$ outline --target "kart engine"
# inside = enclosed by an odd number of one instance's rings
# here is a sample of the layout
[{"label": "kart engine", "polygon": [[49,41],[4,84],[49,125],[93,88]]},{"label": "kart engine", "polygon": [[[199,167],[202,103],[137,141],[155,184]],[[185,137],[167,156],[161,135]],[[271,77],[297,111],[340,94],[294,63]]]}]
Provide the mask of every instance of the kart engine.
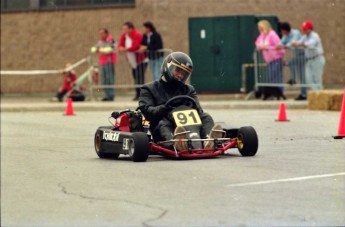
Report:
[{"label": "kart engine", "polygon": [[132,111],[128,113],[128,117],[129,123],[130,131],[143,131],[142,118],[142,114],[140,112],[136,111]]},{"label": "kart engine", "polygon": [[119,113],[120,112],[112,112],[111,117],[115,119],[114,128],[114,129],[122,131],[138,132],[143,131],[143,126],[142,122],[143,118],[141,113],[137,111],[134,111],[126,110]]}]

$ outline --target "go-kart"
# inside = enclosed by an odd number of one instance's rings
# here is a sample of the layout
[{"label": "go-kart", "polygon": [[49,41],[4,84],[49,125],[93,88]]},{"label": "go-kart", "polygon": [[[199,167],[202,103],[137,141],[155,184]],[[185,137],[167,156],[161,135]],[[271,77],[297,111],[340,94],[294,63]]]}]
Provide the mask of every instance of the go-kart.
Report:
[{"label": "go-kart", "polygon": [[[250,126],[235,128],[223,128],[222,133],[224,137],[215,139],[209,138],[200,138],[200,132],[202,125],[197,109],[197,105],[195,100],[189,96],[181,95],[171,99],[165,104],[168,106],[176,106],[170,113],[171,120],[174,121],[176,126],[183,126],[186,130],[185,135],[185,139],[176,138],[166,141],[156,141],[152,136],[149,127],[149,123],[138,108],[134,112],[128,109],[121,112],[112,112],[109,121],[112,125],[99,127],[96,131],[94,139],[95,150],[99,158],[117,159],[120,154],[127,155],[135,162],[144,162],[148,159],[149,155],[162,155],[166,156],[186,159],[191,158],[203,158],[219,156],[225,153],[228,149],[237,148],[242,156],[253,156],[257,153],[258,145],[258,139],[257,134],[254,128]],[[173,144],[179,141],[187,142],[188,149],[182,150],[177,150]],[[207,141],[213,141],[213,147],[207,148],[204,146]],[[179,105],[183,99],[185,105]],[[114,124],[110,120],[111,118],[115,119]]]}]

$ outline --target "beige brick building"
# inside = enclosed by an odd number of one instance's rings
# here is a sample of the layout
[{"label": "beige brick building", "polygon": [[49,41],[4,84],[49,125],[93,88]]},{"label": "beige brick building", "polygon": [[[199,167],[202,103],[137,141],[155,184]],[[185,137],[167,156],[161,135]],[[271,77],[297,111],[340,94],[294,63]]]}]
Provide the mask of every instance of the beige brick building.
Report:
[{"label": "beige brick building", "polygon": [[[68,62],[75,62],[88,55],[91,46],[95,44],[98,38],[97,30],[101,27],[107,27],[116,40],[120,37],[123,22],[132,21],[141,31],[143,21],[152,21],[162,35],[166,48],[188,52],[189,48],[188,37],[188,17],[194,17],[249,14],[264,15],[277,15],[281,21],[289,21],[293,27],[299,28],[302,21],[306,19],[312,20],[315,25],[315,29],[321,37],[325,52],[326,64],[324,76],[324,85],[331,85],[336,84],[340,86],[345,84],[345,24],[345,0],[136,0],[136,7],[120,8],[72,10],[41,11],[1,13],[1,70],[57,69],[62,67]],[[34,92],[54,92],[61,82],[61,77],[57,75],[23,76],[11,76],[1,76],[1,91],[5,93]],[[129,68],[122,55],[116,69],[116,75],[129,75]],[[121,79],[117,79],[117,83],[122,83]],[[127,80],[131,80],[130,76]]]}]

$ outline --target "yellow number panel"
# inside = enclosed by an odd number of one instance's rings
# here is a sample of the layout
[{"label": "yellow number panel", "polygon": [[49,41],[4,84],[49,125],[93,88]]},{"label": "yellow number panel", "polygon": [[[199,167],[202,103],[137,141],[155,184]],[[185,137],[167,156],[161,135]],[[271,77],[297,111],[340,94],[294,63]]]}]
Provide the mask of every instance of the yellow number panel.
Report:
[{"label": "yellow number panel", "polygon": [[182,111],[179,111],[173,112],[173,117],[175,122],[177,126],[182,126],[197,125],[201,125],[201,121],[198,112],[195,110],[186,110]]}]

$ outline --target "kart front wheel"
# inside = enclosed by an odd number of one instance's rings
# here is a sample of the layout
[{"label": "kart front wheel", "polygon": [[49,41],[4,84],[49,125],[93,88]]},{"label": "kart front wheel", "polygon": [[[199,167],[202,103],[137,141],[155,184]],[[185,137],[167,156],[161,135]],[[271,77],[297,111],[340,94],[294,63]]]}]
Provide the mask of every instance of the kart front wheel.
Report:
[{"label": "kart front wheel", "polygon": [[132,134],[132,138],[130,139],[129,150],[129,155],[131,158],[133,162],[144,162],[148,159],[150,148],[149,139],[146,133],[140,132],[135,132]]},{"label": "kart front wheel", "polygon": [[257,134],[254,128],[250,126],[245,126],[247,127],[242,127],[238,130],[237,139],[237,147],[242,156],[253,156],[257,153],[258,145],[258,139]]},{"label": "kart front wheel", "polygon": [[95,150],[100,159],[117,159],[119,156],[119,154],[105,153],[102,145],[101,136],[101,131],[97,130],[95,134],[94,140]]}]

